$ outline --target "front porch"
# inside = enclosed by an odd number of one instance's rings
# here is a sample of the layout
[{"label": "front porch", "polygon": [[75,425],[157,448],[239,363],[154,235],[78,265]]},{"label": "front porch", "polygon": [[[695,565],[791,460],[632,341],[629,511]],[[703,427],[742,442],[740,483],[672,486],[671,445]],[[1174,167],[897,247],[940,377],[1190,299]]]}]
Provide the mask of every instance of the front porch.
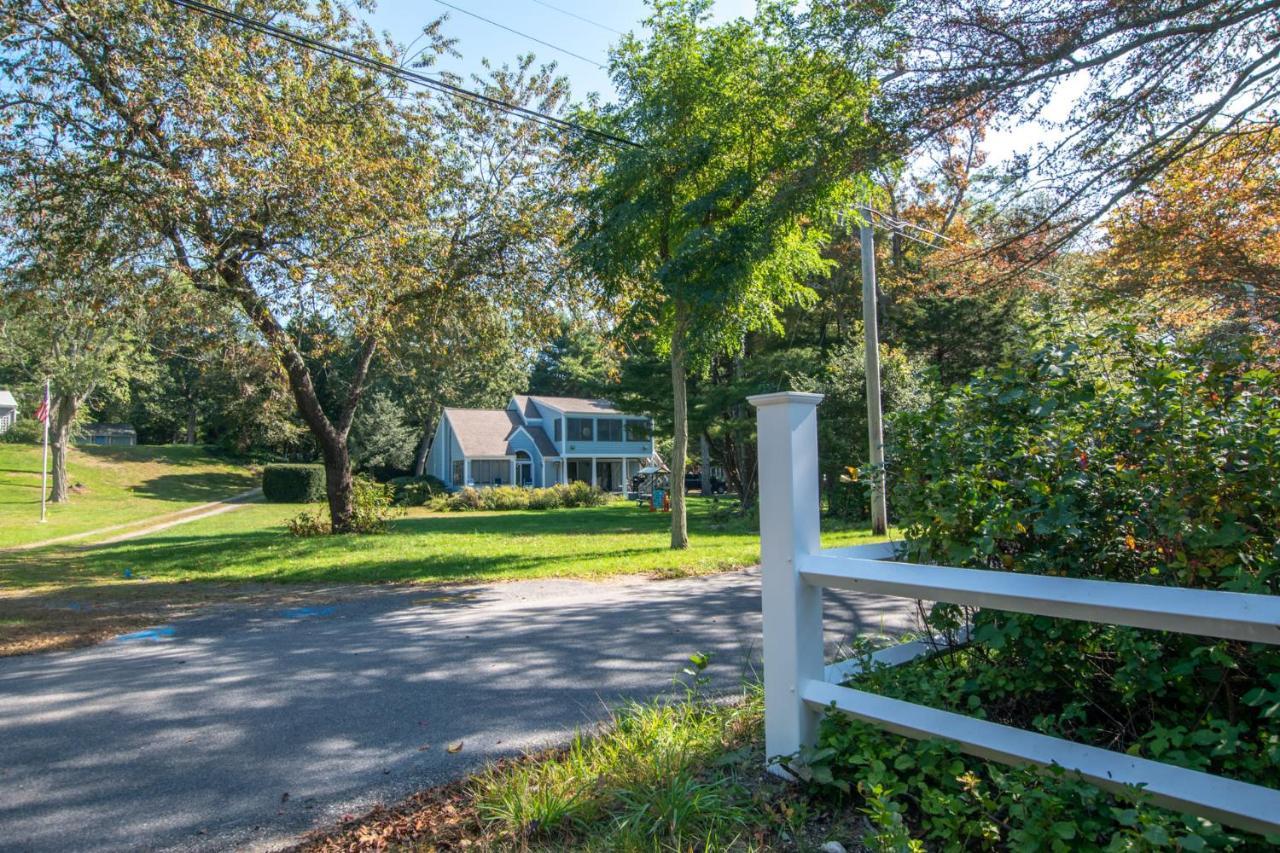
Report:
[{"label": "front porch", "polygon": [[547,483],[562,483],[585,482],[606,492],[623,493],[630,491],[630,484],[648,457],[642,456],[628,456],[580,455],[547,462]]}]

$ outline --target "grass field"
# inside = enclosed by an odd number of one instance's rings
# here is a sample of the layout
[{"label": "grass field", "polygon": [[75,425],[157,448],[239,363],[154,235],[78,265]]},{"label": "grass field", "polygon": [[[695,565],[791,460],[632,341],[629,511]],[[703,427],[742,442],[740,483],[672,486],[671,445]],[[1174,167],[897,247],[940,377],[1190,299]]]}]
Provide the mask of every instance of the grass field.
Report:
[{"label": "grass field", "polygon": [[[283,523],[303,508],[295,505],[256,504],[128,541],[88,548],[59,546],[0,555],[0,653],[78,644],[196,606],[205,601],[264,594],[271,589],[301,594],[320,586],[332,592],[334,583],[487,581],[555,577],[601,578],[626,572],[677,576],[743,567],[758,562],[759,536],[744,519],[717,514],[710,500],[690,498],[690,549],[678,552],[669,550],[669,516],[650,513],[624,502],[591,508],[517,512],[432,514],[418,509],[395,521],[387,534],[375,536],[328,536],[298,539],[288,534]],[[824,531],[823,542],[828,547],[869,541],[866,529],[841,527]]]},{"label": "grass field", "polygon": [[68,473],[74,489],[70,503],[49,506],[47,523],[39,524],[42,448],[32,445],[0,444],[0,549],[136,521],[231,496],[257,486],[257,477],[247,469],[209,455],[203,448],[187,446],[90,447],[74,448],[69,452]]}]

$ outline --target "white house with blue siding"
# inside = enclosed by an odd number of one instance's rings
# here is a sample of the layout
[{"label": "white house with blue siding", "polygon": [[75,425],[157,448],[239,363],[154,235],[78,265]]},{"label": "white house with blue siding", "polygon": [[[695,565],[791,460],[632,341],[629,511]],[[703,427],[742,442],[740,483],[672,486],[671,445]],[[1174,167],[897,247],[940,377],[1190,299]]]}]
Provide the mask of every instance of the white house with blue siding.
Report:
[{"label": "white house with blue siding", "polygon": [[514,394],[505,409],[476,409],[446,408],[431,444],[426,470],[451,488],[517,484],[532,487],[583,481],[608,491],[624,492],[632,478],[653,454],[652,425],[648,417],[623,413],[604,400]]}]

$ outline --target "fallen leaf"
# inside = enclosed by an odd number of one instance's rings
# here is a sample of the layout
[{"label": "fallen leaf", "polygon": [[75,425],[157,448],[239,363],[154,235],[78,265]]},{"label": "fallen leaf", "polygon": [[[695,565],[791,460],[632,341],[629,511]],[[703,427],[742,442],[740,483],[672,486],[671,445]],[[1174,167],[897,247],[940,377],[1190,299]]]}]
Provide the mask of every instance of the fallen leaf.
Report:
[{"label": "fallen leaf", "polygon": [[426,751],[430,749],[431,748],[431,744],[424,744],[418,748],[418,751]]},{"label": "fallen leaf", "polygon": [[446,748],[449,753],[456,753],[462,750],[463,746],[463,741],[458,741],[457,743],[451,744]]},{"label": "fallen leaf", "polygon": [[283,803],[288,802],[290,795],[288,792],[284,792],[281,797],[280,802]]}]

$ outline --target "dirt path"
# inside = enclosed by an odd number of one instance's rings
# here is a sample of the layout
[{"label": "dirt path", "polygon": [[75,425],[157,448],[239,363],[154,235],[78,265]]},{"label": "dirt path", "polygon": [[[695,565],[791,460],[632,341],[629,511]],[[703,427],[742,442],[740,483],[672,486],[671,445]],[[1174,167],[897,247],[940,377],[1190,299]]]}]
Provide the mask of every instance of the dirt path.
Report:
[{"label": "dirt path", "polygon": [[83,547],[92,547],[115,543],[236,509],[252,501],[261,495],[261,488],[254,488],[228,498],[160,515],[120,524],[0,549],[0,553],[32,550],[58,544],[62,544],[117,531],[127,531],[118,535]]}]

